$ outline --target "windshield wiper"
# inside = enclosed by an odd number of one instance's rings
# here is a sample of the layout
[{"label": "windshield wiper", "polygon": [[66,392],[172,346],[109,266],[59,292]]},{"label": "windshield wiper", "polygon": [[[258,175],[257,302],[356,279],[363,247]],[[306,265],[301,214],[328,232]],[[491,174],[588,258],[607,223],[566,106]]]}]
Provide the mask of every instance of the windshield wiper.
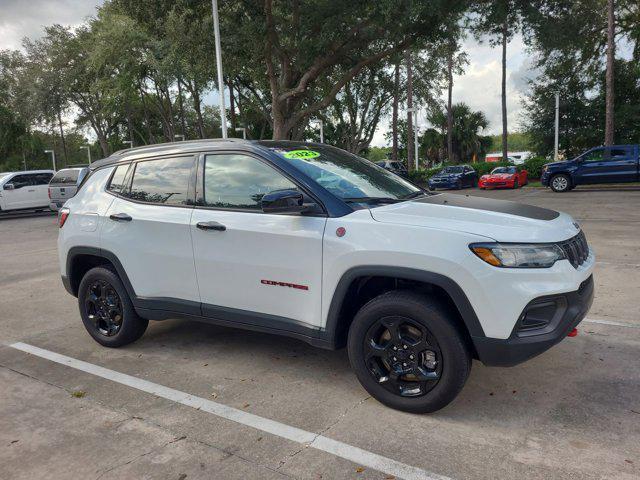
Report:
[{"label": "windshield wiper", "polygon": [[430,193],[426,191],[415,191],[417,192],[413,192],[405,196],[402,197],[401,196],[402,200],[407,200],[416,198],[422,196],[426,196],[430,195]]},{"label": "windshield wiper", "polygon": [[402,200],[396,198],[384,197],[372,197],[367,196],[363,197],[358,197],[344,198],[343,201],[350,203],[373,203],[380,204],[387,203],[391,204],[392,203],[396,203],[402,201]]}]

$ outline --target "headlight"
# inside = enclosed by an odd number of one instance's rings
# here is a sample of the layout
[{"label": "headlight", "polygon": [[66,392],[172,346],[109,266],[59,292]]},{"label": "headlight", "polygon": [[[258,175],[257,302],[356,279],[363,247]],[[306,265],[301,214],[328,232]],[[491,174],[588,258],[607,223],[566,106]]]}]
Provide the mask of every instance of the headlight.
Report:
[{"label": "headlight", "polygon": [[493,266],[505,268],[547,268],[553,266],[555,262],[566,258],[563,250],[557,244],[512,244],[490,243],[479,243],[470,245],[470,249],[481,259]]}]

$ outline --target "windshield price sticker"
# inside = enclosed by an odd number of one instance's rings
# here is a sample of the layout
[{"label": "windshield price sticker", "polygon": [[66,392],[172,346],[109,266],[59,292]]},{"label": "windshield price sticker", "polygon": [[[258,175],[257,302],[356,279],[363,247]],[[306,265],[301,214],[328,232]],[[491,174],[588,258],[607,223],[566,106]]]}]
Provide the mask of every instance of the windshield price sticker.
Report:
[{"label": "windshield price sticker", "polygon": [[315,151],[307,150],[295,150],[284,153],[284,157],[290,159],[309,159],[319,157],[320,153]]}]

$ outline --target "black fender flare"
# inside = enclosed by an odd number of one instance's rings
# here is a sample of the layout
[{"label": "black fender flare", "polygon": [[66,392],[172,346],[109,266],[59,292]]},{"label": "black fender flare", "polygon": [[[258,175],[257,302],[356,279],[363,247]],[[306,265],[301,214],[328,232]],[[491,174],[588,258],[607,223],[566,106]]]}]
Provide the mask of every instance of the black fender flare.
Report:
[{"label": "black fender flare", "polygon": [[485,337],[485,333],[473,308],[462,288],[452,279],[444,275],[428,271],[406,267],[375,265],[353,267],[345,272],[340,279],[333,294],[328,313],[325,329],[329,336],[331,343],[336,344],[340,320],[339,316],[348,288],[356,278],[368,276],[381,276],[392,277],[429,283],[442,288],[452,299],[471,337]]}]

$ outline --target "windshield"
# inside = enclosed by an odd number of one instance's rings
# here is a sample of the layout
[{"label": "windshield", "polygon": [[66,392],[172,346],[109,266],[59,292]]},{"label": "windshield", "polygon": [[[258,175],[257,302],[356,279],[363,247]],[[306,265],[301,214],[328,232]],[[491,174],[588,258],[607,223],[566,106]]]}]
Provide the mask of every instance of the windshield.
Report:
[{"label": "windshield", "polygon": [[492,170],[491,174],[515,174],[516,172],[516,168],[514,167],[499,167]]},{"label": "windshield", "polygon": [[0,172],[0,180],[1,180],[9,175],[11,173],[4,172]]},{"label": "windshield", "polygon": [[445,167],[442,171],[442,173],[462,173],[463,171],[463,167],[459,166],[448,166],[450,167]]},{"label": "windshield", "polygon": [[307,145],[303,143],[281,142],[260,142],[260,144],[269,148],[330,192],[345,201],[371,204],[398,201],[421,195],[423,191],[400,177],[380,167],[373,163],[348,152],[329,146]]}]

